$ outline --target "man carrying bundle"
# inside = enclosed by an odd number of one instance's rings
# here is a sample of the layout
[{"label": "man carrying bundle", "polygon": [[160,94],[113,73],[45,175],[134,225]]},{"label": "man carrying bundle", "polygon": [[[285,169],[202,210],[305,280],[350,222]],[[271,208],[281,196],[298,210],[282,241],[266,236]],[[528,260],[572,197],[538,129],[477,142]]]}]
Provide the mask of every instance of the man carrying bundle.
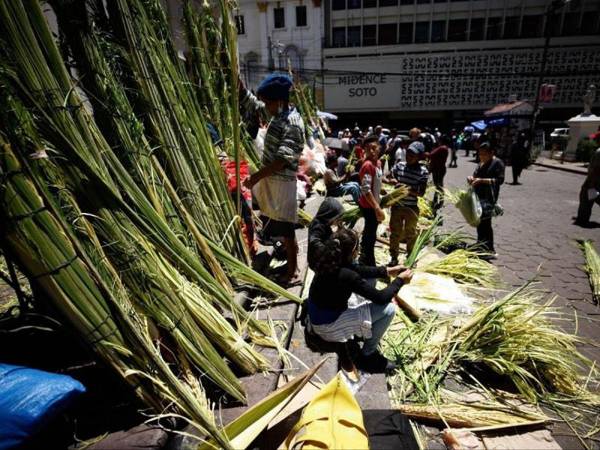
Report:
[{"label": "man carrying bundle", "polygon": [[[296,110],[289,108],[289,95],[293,82],[287,74],[279,73],[272,73],[261,82],[257,90],[257,95],[264,104],[266,110],[272,118],[269,124],[264,141],[264,152],[262,158],[262,167],[243,182],[245,186],[253,189],[253,193],[257,201],[262,215],[264,236],[269,237],[283,237],[287,260],[287,272],[280,281],[284,286],[298,283],[297,264],[298,245],[295,236],[295,225],[297,221],[296,178],[298,163],[304,144],[304,125],[300,115]],[[258,103],[254,97],[248,90],[242,93],[242,107],[257,109]]]},{"label": "man carrying bundle", "polygon": [[394,266],[398,265],[399,245],[402,240],[406,240],[406,248],[407,256],[412,251],[417,235],[417,227],[419,214],[418,197],[424,195],[427,186],[428,172],[426,168],[419,163],[424,154],[425,150],[423,143],[415,141],[408,146],[406,154],[406,162],[398,161],[391,170],[389,179],[384,180],[397,188],[405,184],[409,189],[409,195],[391,207],[390,228],[390,253],[391,259],[389,265]]}]

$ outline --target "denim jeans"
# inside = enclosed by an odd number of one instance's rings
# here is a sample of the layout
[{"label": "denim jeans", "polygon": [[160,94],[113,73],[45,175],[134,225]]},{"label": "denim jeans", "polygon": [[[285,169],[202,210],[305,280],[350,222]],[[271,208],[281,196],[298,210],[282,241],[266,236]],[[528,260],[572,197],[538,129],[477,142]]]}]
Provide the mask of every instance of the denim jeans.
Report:
[{"label": "denim jeans", "polygon": [[361,194],[360,187],[359,183],[355,182],[347,182],[337,186],[335,188],[327,190],[327,196],[334,197],[341,197],[347,195],[351,195],[354,202],[358,203],[358,200]]},{"label": "denim jeans", "polygon": [[376,351],[380,341],[393,319],[395,314],[395,304],[391,303],[382,304],[370,303],[371,323],[371,331],[372,335],[371,338],[365,340],[363,345],[362,352],[365,355],[369,355]]}]

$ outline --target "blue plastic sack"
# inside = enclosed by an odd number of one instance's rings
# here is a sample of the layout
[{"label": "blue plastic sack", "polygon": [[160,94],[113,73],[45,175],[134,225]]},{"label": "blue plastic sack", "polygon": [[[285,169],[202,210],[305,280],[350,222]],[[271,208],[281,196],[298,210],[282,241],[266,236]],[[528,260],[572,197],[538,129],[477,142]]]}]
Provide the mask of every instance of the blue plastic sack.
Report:
[{"label": "blue plastic sack", "polygon": [[24,443],[28,438],[36,433],[54,417],[62,412],[76,397],[85,392],[85,387],[79,382],[69,376],[50,373],[39,370],[4,364],[0,364],[0,450],[14,448]]}]

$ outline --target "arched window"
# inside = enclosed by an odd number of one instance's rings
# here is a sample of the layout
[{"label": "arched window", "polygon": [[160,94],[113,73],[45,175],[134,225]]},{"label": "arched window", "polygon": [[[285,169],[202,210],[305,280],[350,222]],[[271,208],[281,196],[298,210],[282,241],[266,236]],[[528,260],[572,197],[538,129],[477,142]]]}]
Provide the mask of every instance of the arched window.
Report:
[{"label": "arched window", "polygon": [[280,55],[279,62],[279,66],[281,70],[288,70],[288,60],[289,60],[293,71],[299,75],[303,70],[303,52],[298,49],[295,45],[287,45],[283,51]]}]

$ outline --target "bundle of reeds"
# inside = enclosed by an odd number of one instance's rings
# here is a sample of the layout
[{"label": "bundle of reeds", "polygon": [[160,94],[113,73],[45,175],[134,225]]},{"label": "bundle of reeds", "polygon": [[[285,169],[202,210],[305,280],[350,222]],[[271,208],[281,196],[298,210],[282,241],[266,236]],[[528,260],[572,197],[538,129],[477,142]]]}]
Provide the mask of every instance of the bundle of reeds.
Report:
[{"label": "bundle of reeds", "polygon": [[593,363],[578,351],[577,345],[583,341],[576,336],[560,330],[554,323],[562,317],[558,309],[551,307],[555,297],[544,300],[544,295],[527,284],[510,293],[499,301],[475,311],[471,319],[454,334],[454,338],[459,344],[457,352],[457,360],[462,362],[481,363],[500,375],[509,377],[520,392],[528,399],[534,402],[540,401],[552,394],[574,397],[584,395],[590,395],[585,386],[585,378],[580,371],[586,368],[593,371]]},{"label": "bundle of reeds", "polygon": [[26,275],[40,287],[62,316],[78,333],[82,340],[92,347],[103,360],[128,382],[144,402],[159,412],[170,406],[171,410],[184,415],[228,448],[227,439],[215,425],[204,394],[178,378],[176,373],[165,363],[150,336],[150,324],[140,316],[128,299],[128,295],[116,276],[108,285],[104,280],[103,270],[112,271],[111,267],[94,260],[84,250],[63,218],[57,205],[46,191],[38,189],[28,167],[22,165],[11,147],[0,135],[0,176],[4,180],[0,192],[0,228],[5,246]]},{"label": "bundle of reeds", "polygon": [[550,418],[538,411],[525,409],[494,401],[467,403],[445,403],[432,405],[424,404],[403,404],[396,407],[404,414],[413,418],[431,420],[443,423],[447,426],[459,428],[493,427],[504,425],[510,425],[514,426],[549,422]]},{"label": "bundle of reeds", "polygon": [[[382,197],[380,201],[380,206],[383,208],[391,207],[407,196],[409,191],[406,186],[400,186]],[[341,216],[341,221],[352,228],[362,216],[362,212],[358,206],[347,209]]]},{"label": "bundle of reeds", "polygon": [[597,304],[600,303],[600,257],[594,247],[592,241],[588,240],[583,240],[579,242],[581,248],[584,253],[585,263],[584,269],[588,275],[593,299]]},{"label": "bundle of reeds", "polygon": [[479,257],[485,254],[472,250],[459,249],[452,252],[440,259],[434,260],[418,268],[421,271],[444,276],[450,277],[457,281],[467,284],[488,288],[496,288],[500,286],[501,282],[497,268]]},{"label": "bundle of reeds", "polygon": [[420,231],[419,234],[411,251],[406,258],[404,264],[406,267],[413,268],[416,264],[419,257],[421,253],[425,248],[432,240],[436,230],[441,220],[441,216],[436,216],[431,222],[428,227]]},{"label": "bundle of reeds", "polygon": [[[246,251],[236,223],[235,207],[206,130],[205,118],[174,49],[160,4],[155,0],[74,2],[51,0],[65,44],[82,80],[76,85],[36,0],[0,1],[0,96],[4,107],[0,112],[1,155],[0,160],[0,237],[23,272],[38,284],[65,320],[96,353],[135,389],[140,398],[157,412],[182,414],[227,448],[227,440],[214,425],[212,414],[194,375],[203,374],[236,399],[246,399],[239,380],[224,357],[248,373],[268,368],[265,360],[242,337],[247,330],[266,333],[266,327],[233,302],[231,279],[252,284],[298,301],[286,291],[252,271],[246,264]],[[168,346],[172,365],[164,363],[160,351]],[[221,315],[224,310],[235,320],[233,326]],[[80,93],[84,88],[94,114]]]}]

